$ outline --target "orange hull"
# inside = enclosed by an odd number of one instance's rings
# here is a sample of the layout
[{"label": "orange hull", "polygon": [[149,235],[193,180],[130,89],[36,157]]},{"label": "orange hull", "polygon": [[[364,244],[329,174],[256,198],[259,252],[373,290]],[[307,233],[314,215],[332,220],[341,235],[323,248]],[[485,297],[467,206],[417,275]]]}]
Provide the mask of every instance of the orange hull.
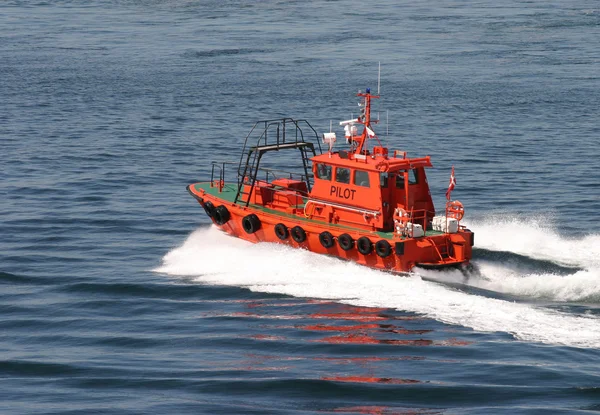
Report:
[{"label": "orange hull", "polygon": [[[254,243],[267,242],[284,244],[322,254],[329,255],[352,261],[373,268],[396,272],[408,272],[415,266],[431,267],[435,268],[454,267],[466,264],[471,257],[473,234],[468,230],[463,229],[453,234],[433,234],[418,238],[396,238],[392,232],[372,232],[357,228],[333,225],[308,219],[301,215],[286,214],[250,206],[246,207],[209,193],[205,190],[212,187],[210,183],[197,183],[188,187],[188,191],[204,206],[209,201],[215,206],[225,206],[230,216],[226,223],[218,225],[212,217],[214,224],[228,234]],[[244,229],[243,219],[254,213],[261,223],[256,231],[249,233]],[[372,251],[366,254],[359,252],[356,242],[362,237],[368,238],[373,244]],[[384,258],[378,254],[375,245],[383,239],[390,244],[391,253]],[[345,250],[341,248],[337,237],[343,234],[350,235],[355,244],[351,249]],[[298,226],[302,228],[306,237],[304,241],[298,243],[291,234],[291,229]],[[325,247],[320,238],[321,232],[330,232],[334,241],[331,247]],[[277,235],[275,227],[282,223],[290,234],[284,239]]]}]

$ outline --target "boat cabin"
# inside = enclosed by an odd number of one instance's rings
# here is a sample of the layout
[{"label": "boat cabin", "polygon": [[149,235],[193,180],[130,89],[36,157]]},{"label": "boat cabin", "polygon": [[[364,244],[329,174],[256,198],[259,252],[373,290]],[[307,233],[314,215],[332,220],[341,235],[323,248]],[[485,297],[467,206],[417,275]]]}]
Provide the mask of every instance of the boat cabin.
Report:
[{"label": "boat cabin", "polygon": [[[314,179],[314,184],[305,208],[305,216],[315,217],[327,222],[344,224],[371,230],[388,232],[393,231],[400,221],[404,225],[413,224],[420,224],[424,230],[429,228],[435,211],[424,169],[432,166],[429,157],[408,159],[405,152],[394,151],[390,158],[387,148],[382,146],[371,127],[370,111],[372,98],[376,98],[368,88],[365,94],[359,91],[358,96],[363,98],[361,114],[358,118],[340,122],[344,126],[346,143],[350,144],[350,151],[331,152],[336,139],[334,132],[323,134],[323,141],[330,145],[329,152],[312,158]],[[370,150],[367,145],[372,138],[379,143]],[[363,131],[359,135],[356,124],[363,125]]]},{"label": "boat cabin", "polygon": [[[425,230],[435,213],[426,177],[425,168],[431,166],[429,158],[407,159],[403,153],[395,152],[394,157],[389,158],[385,147],[375,147],[373,154],[366,152],[362,154],[340,152],[320,155],[312,158],[313,164],[314,184],[305,208],[306,215],[326,222],[345,224],[366,229],[390,232],[394,227],[394,211],[399,208],[410,214],[413,222],[421,224]],[[398,158],[398,153],[405,157]]]}]

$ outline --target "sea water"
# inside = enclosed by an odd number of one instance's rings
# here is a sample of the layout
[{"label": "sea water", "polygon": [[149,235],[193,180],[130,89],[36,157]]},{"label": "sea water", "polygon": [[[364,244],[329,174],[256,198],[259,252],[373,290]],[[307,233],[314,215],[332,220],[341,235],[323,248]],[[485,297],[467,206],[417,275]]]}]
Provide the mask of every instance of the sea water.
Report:
[{"label": "sea water", "polygon": [[[600,410],[600,228],[599,117],[600,99],[600,11],[596,1],[416,2],[298,1],[10,1],[0,4],[0,326],[0,412],[20,414],[81,413],[306,414],[310,413],[395,414],[589,413]],[[414,156],[431,155],[434,167],[427,172],[433,199],[441,212],[452,165],[458,182],[452,196],[466,206],[465,224],[476,233],[473,261],[479,273],[419,270],[401,277],[280,245],[247,243],[219,233],[184,187],[209,178],[211,160],[238,161],[243,140],[256,120],[290,117],[307,119],[319,133],[344,130],[336,124],[359,114],[357,90],[376,89],[381,62],[381,99],[373,102],[374,128],[383,144]],[[281,151],[274,167],[285,167],[296,160]]]}]

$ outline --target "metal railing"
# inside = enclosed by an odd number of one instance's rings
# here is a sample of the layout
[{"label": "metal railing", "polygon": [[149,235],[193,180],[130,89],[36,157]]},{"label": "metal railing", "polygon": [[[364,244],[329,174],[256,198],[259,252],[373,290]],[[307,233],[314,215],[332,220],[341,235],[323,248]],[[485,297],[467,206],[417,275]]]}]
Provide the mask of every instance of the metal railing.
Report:
[{"label": "metal railing", "polygon": [[410,221],[413,223],[417,223],[422,225],[424,231],[427,231],[427,226],[430,220],[435,216],[435,212],[422,209],[417,210],[413,210],[409,212],[410,216]]},{"label": "metal railing", "polygon": [[[225,165],[234,165],[238,163],[229,161],[214,162],[213,160],[211,167],[211,180],[210,187],[219,187],[219,192],[222,192],[225,182],[225,170],[226,172]],[[215,177],[215,169],[218,169],[219,176],[218,180],[215,180],[214,175]]]},{"label": "metal railing", "polygon": [[[289,118],[284,119],[260,121],[255,124],[245,139],[238,167],[238,191],[234,203],[241,199],[248,206],[255,185],[262,156],[267,152],[285,149],[297,149],[301,152],[304,175],[309,192],[312,186],[309,180],[311,176],[309,162],[310,157],[316,155],[315,147],[313,143],[306,140],[301,126],[306,127],[313,133],[320,153],[322,153],[321,144],[316,131],[306,120],[296,120]],[[248,142],[257,136],[256,145],[250,146]],[[260,134],[254,132],[259,125],[263,128]],[[248,188],[244,187],[248,179]]]},{"label": "metal railing", "polygon": [[[304,182],[308,182],[313,178],[313,174],[306,175],[306,174],[279,169],[262,167],[249,172],[258,180],[269,184],[278,179],[287,179],[296,180]],[[227,165],[236,165],[238,162],[224,161],[220,161],[218,162],[212,162],[211,171],[211,187],[219,187],[219,191],[221,192],[225,183],[225,174]],[[251,185],[251,180],[248,174],[244,177],[237,176],[236,185],[239,187],[241,183]],[[304,196],[308,196],[308,192],[299,192]]]}]

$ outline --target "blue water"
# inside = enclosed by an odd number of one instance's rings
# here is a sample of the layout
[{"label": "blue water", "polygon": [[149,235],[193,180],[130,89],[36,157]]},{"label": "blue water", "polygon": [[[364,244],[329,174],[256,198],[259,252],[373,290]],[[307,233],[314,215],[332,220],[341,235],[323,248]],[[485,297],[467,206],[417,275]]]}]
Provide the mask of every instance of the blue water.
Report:
[{"label": "blue water", "polygon": [[[168,414],[487,414],[588,413],[600,411],[600,146],[600,9],[597,1],[362,2],[356,1],[158,1],[154,0],[10,1],[0,3],[0,150],[0,413],[15,414]],[[405,278],[277,245],[249,245],[220,234],[185,190],[187,184],[208,178],[210,160],[237,160],[241,143],[256,120],[288,116],[308,119],[320,133],[358,111],[356,91],[377,86],[377,63],[381,62],[381,99],[374,104],[382,123],[375,129],[388,146],[416,156],[431,155],[435,167],[428,172],[434,201],[440,209],[452,164],[456,169],[457,187],[452,195],[467,207],[465,222],[475,233],[474,261],[482,275],[465,279],[460,273],[418,271]]]}]

